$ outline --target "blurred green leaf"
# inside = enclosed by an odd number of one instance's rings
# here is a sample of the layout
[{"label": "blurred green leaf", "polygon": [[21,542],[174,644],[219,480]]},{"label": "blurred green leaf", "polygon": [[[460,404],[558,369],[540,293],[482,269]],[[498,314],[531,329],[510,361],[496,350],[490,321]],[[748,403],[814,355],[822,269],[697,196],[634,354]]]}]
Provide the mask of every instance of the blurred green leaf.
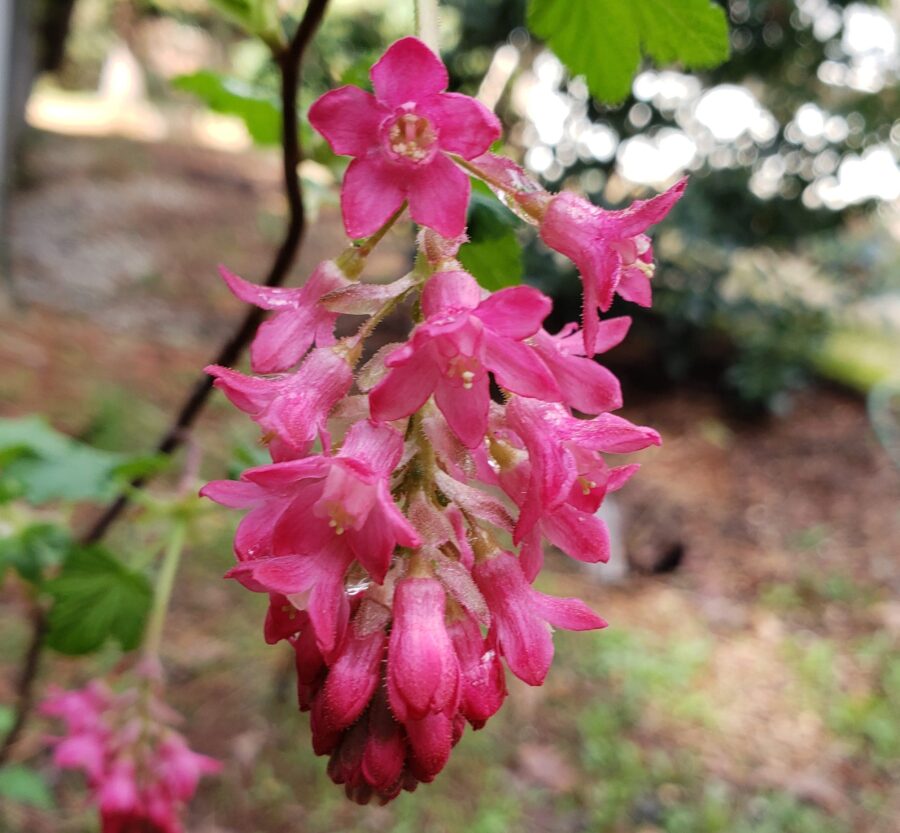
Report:
[{"label": "blurred green leaf", "polygon": [[54,500],[101,500],[109,497],[114,491],[117,471],[131,460],[127,456],[100,450],[74,440],[55,430],[39,417],[29,417],[21,419],[0,420],[0,492],[6,497],[21,497],[35,505]]},{"label": "blurred green leaf", "polygon": [[27,767],[20,765],[10,765],[0,769],[0,796],[19,803],[29,805],[43,809],[49,809],[53,807],[53,799],[49,789],[42,775]]},{"label": "blurred green leaf", "polygon": [[468,217],[468,231],[471,241],[462,247],[459,253],[459,260],[467,270],[477,278],[480,285],[492,291],[520,283],[523,276],[523,266],[521,249],[515,232],[518,222],[514,215],[494,199],[476,191],[472,195]]},{"label": "blurred green leaf", "polygon": [[78,550],[68,558],[59,576],[45,584],[45,589],[55,600],[49,614],[47,644],[59,652],[67,654],[85,654],[97,649],[109,638],[116,639],[126,651],[135,648],[139,643],[152,600],[152,589],[145,577],[124,567],[105,549],[96,546]]},{"label": "blurred green leaf", "polygon": [[0,578],[8,567],[14,568],[24,580],[36,585],[42,581],[45,571],[64,562],[72,545],[71,537],[67,529],[50,523],[36,523],[25,527],[14,535],[0,540]]},{"label": "blurred green leaf", "polygon": [[249,33],[257,36],[268,43],[275,44],[282,40],[278,9],[277,0],[209,0],[210,4],[242,27]]},{"label": "blurred green leaf", "polygon": [[281,113],[280,104],[276,98],[241,80],[225,77],[209,70],[201,70],[192,74],[177,76],[172,82],[173,87],[197,96],[213,111],[236,116],[242,119],[254,142],[259,145],[278,145],[281,139]]},{"label": "blurred green leaf", "polygon": [[529,0],[528,26],[544,40],[574,75],[584,75],[592,95],[599,100],[609,103],[621,102],[630,93],[632,79],[644,54],[660,64],[679,63],[690,69],[710,68],[724,62],[729,56],[728,26],[723,9],[709,0]]}]

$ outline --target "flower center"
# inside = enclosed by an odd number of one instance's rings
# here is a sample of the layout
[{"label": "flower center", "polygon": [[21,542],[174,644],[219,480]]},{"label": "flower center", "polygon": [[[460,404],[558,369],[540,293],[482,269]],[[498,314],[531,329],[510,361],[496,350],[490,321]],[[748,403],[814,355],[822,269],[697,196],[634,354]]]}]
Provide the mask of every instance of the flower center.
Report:
[{"label": "flower center", "polygon": [[481,367],[479,360],[475,357],[469,356],[458,355],[451,360],[448,364],[446,373],[449,378],[460,380],[464,389],[471,390],[475,379]]},{"label": "flower center", "polygon": [[400,115],[388,123],[384,136],[386,148],[389,156],[396,161],[409,162],[416,165],[428,162],[432,159],[437,151],[437,135],[429,119],[414,113],[408,112]]}]

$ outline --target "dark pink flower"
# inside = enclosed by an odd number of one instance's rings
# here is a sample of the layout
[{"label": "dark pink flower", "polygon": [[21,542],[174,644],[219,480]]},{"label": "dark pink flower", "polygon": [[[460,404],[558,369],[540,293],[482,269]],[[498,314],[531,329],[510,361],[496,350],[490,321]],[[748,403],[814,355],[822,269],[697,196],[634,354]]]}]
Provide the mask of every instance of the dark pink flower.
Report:
[{"label": "dark pink flower", "polygon": [[221,276],[235,296],[241,300],[266,310],[276,313],[261,325],[251,345],[251,363],[255,373],[278,373],[289,369],[297,364],[313,344],[323,348],[335,344],[334,327],[338,314],[327,309],[318,302],[323,296],[348,284],[348,279],[334,261],[323,261],[317,267],[304,285],[297,288],[269,287],[250,283],[220,266]]},{"label": "dark pink flower", "polygon": [[463,614],[450,620],[448,628],[459,662],[461,686],[460,712],[476,730],[481,728],[489,718],[499,710],[507,693],[504,670],[498,653],[487,644],[477,621],[469,615]]},{"label": "dark pink flower", "polygon": [[326,139],[335,153],[355,157],[345,173],[341,197],[344,222],[349,237],[360,238],[372,234],[407,200],[413,220],[451,239],[463,233],[470,190],[469,178],[446,154],[456,154],[470,160],[482,153],[501,135],[499,120],[479,102],[467,96],[445,92],[449,75],[438,57],[420,41],[409,36],[394,43],[370,70],[375,96],[351,85],[327,92],[314,103],[309,112],[310,122]]},{"label": "dark pink flower", "polygon": [[457,659],[445,625],[445,592],[440,583],[433,578],[408,578],[400,581],[395,588],[393,604],[393,621],[388,652],[387,680],[390,706],[395,716],[405,724],[409,720],[420,720],[431,714],[446,712],[452,714],[459,700],[459,669]]},{"label": "dark pink flower", "polygon": [[432,393],[449,426],[464,445],[470,448],[480,444],[485,436],[490,398],[488,372],[492,372],[502,387],[525,396],[557,401],[561,395],[555,380],[535,350],[522,341],[535,333],[550,309],[550,300],[533,288],[521,286],[504,289],[482,300],[482,291],[472,276],[462,271],[437,272],[424,287],[421,304],[426,320],[415,329],[408,343],[390,354],[385,361],[391,372],[369,392],[372,417],[378,421],[389,421],[410,415],[420,408]]},{"label": "dark pink flower", "polygon": [[475,564],[473,575],[491,610],[492,623],[488,641],[496,645],[514,674],[528,684],[537,686],[543,683],[552,661],[553,647],[550,626],[571,630],[586,630],[604,628],[607,623],[588,608],[581,600],[554,597],[541,593],[530,586],[516,558],[508,552],[498,551]]},{"label": "dark pink flower", "polygon": [[649,307],[651,302],[652,249],[650,240],[645,233],[648,228],[662,220],[684,192],[688,180],[682,179],[666,192],[648,200],[638,200],[622,211],[607,211],[570,192],[558,193],[549,203],[540,226],[541,237],[547,245],[571,259],[580,271],[584,287],[584,341],[586,354],[592,355],[596,352],[597,310],[608,311],[616,291],[625,299]]},{"label": "dark pink flower", "polygon": [[352,371],[347,361],[329,348],[320,348],[310,352],[297,372],[277,377],[259,377],[247,376],[231,369],[213,365],[206,368],[206,372],[215,378],[215,386],[224,392],[235,406],[251,416],[261,428],[274,460],[281,461],[299,457],[307,453],[318,436],[326,453],[330,450],[330,435],[327,429],[327,419],[332,409],[347,394],[353,381]]}]

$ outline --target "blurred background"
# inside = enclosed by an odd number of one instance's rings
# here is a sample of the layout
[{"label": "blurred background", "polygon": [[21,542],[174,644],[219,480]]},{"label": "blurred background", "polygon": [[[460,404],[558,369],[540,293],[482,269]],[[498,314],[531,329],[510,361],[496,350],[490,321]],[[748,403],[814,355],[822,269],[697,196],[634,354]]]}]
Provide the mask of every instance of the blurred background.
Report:
[{"label": "blurred background", "polygon": [[[289,649],[261,643],[265,600],[219,578],[230,565],[234,512],[205,514],[185,562],[170,621],[166,652],[172,701],[195,748],[226,760],[224,775],[203,785],[186,829],[200,833],[303,831],[588,831],[602,833],[896,833],[900,808],[900,4],[811,0],[728,0],[732,59],[704,75],[646,66],[621,107],[602,107],[525,28],[525,0],[447,0],[442,3],[442,46],[455,88],[480,97],[504,120],[506,149],[554,190],[571,186],[608,208],[661,190],[687,171],[692,178],[686,196],[655,234],[654,310],[613,307],[636,318],[629,340],[604,359],[623,379],[627,418],[659,428],[665,446],[641,455],[643,469],[607,510],[619,546],[613,564],[593,571],[551,558],[542,589],[585,598],[613,624],[603,634],[557,634],[558,659],[545,686],[535,690],[512,681],[509,704],[482,732],[466,734],[438,782],[381,809],[350,806],[309,749],[307,718],[294,710]],[[0,339],[0,417],[42,413],[59,429],[110,453],[149,450],[193,380],[244,311],[216,278],[216,263],[260,281],[282,234],[277,79],[264,49],[202,0],[8,0],[0,27],[0,152],[4,173]],[[301,104],[339,83],[367,84],[367,69],[393,38],[412,32],[412,4],[377,0],[333,0],[307,61]],[[489,284],[492,273],[524,278],[554,296],[556,324],[579,316],[577,274],[485,194],[475,193],[467,266]],[[312,221],[292,283],[344,246],[336,189],[344,165],[304,123],[301,175]],[[216,397],[196,433],[205,475],[219,478],[261,458],[253,426]],[[55,807],[6,802],[0,820],[10,831],[89,831],[94,822],[75,777],[54,782]],[[0,700],[6,701],[27,636],[21,588],[9,577],[3,587]],[[52,657],[42,679],[72,684],[116,665],[121,655],[111,647],[86,662]],[[395,232],[372,259],[371,277],[388,281],[406,271],[412,251],[409,234]],[[123,523],[109,540],[125,558],[145,534]],[[17,753],[42,767],[39,730]]]}]

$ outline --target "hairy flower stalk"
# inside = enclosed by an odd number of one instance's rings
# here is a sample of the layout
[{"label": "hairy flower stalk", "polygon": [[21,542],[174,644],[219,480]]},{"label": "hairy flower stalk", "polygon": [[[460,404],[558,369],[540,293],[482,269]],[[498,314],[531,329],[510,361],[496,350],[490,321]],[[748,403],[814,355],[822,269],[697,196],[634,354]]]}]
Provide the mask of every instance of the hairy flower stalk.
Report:
[{"label": "hairy flower stalk", "polygon": [[[418,39],[406,38],[392,45],[372,69],[373,95],[350,86],[331,91],[314,103],[309,118],[337,153],[353,157],[340,194],[348,236],[369,238],[319,266],[303,287],[273,292],[222,272],[234,295],[274,313],[252,345],[255,377],[220,367],[207,369],[230,400],[258,423],[273,462],[203,487],[202,494],[223,505],[246,511],[233,541],[238,563],[227,575],[270,599],[263,635],[268,643],[286,640],[296,652],[298,705],[310,714],[315,752],[329,757],[328,773],[356,802],[387,801],[438,776],[467,725],[480,730],[506,697],[506,669],[530,685],[542,685],[553,657],[552,629],[589,630],[607,625],[580,600],[552,597],[532,587],[542,567],[545,540],[581,562],[608,559],[608,533],[596,513],[606,494],[623,486],[638,466],[611,464],[609,457],[660,443],[658,433],[610,413],[622,405],[619,382],[593,358],[623,340],[628,318],[601,319],[615,294],[648,305],[652,255],[646,228],[660,221],[685,188],[683,181],[661,196],[619,212],[605,212],[573,194],[549,194],[512,161],[485,152],[501,133],[496,118],[475,100],[446,91],[447,73],[437,56]],[[521,285],[489,294],[456,260],[463,243],[471,174],[482,179],[554,248],[575,260],[585,284],[584,320],[552,335],[542,328],[552,301],[534,288]],[[358,282],[369,252],[406,209],[419,227],[417,269],[386,286]],[[384,347],[360,366],[367,340],[390,309],[413,298],[416,323],[405,342]],[[354,335],[337,341],[333,325],[342,314],[368,316]],[[492,381],[502,399],[491,398]]]}]

